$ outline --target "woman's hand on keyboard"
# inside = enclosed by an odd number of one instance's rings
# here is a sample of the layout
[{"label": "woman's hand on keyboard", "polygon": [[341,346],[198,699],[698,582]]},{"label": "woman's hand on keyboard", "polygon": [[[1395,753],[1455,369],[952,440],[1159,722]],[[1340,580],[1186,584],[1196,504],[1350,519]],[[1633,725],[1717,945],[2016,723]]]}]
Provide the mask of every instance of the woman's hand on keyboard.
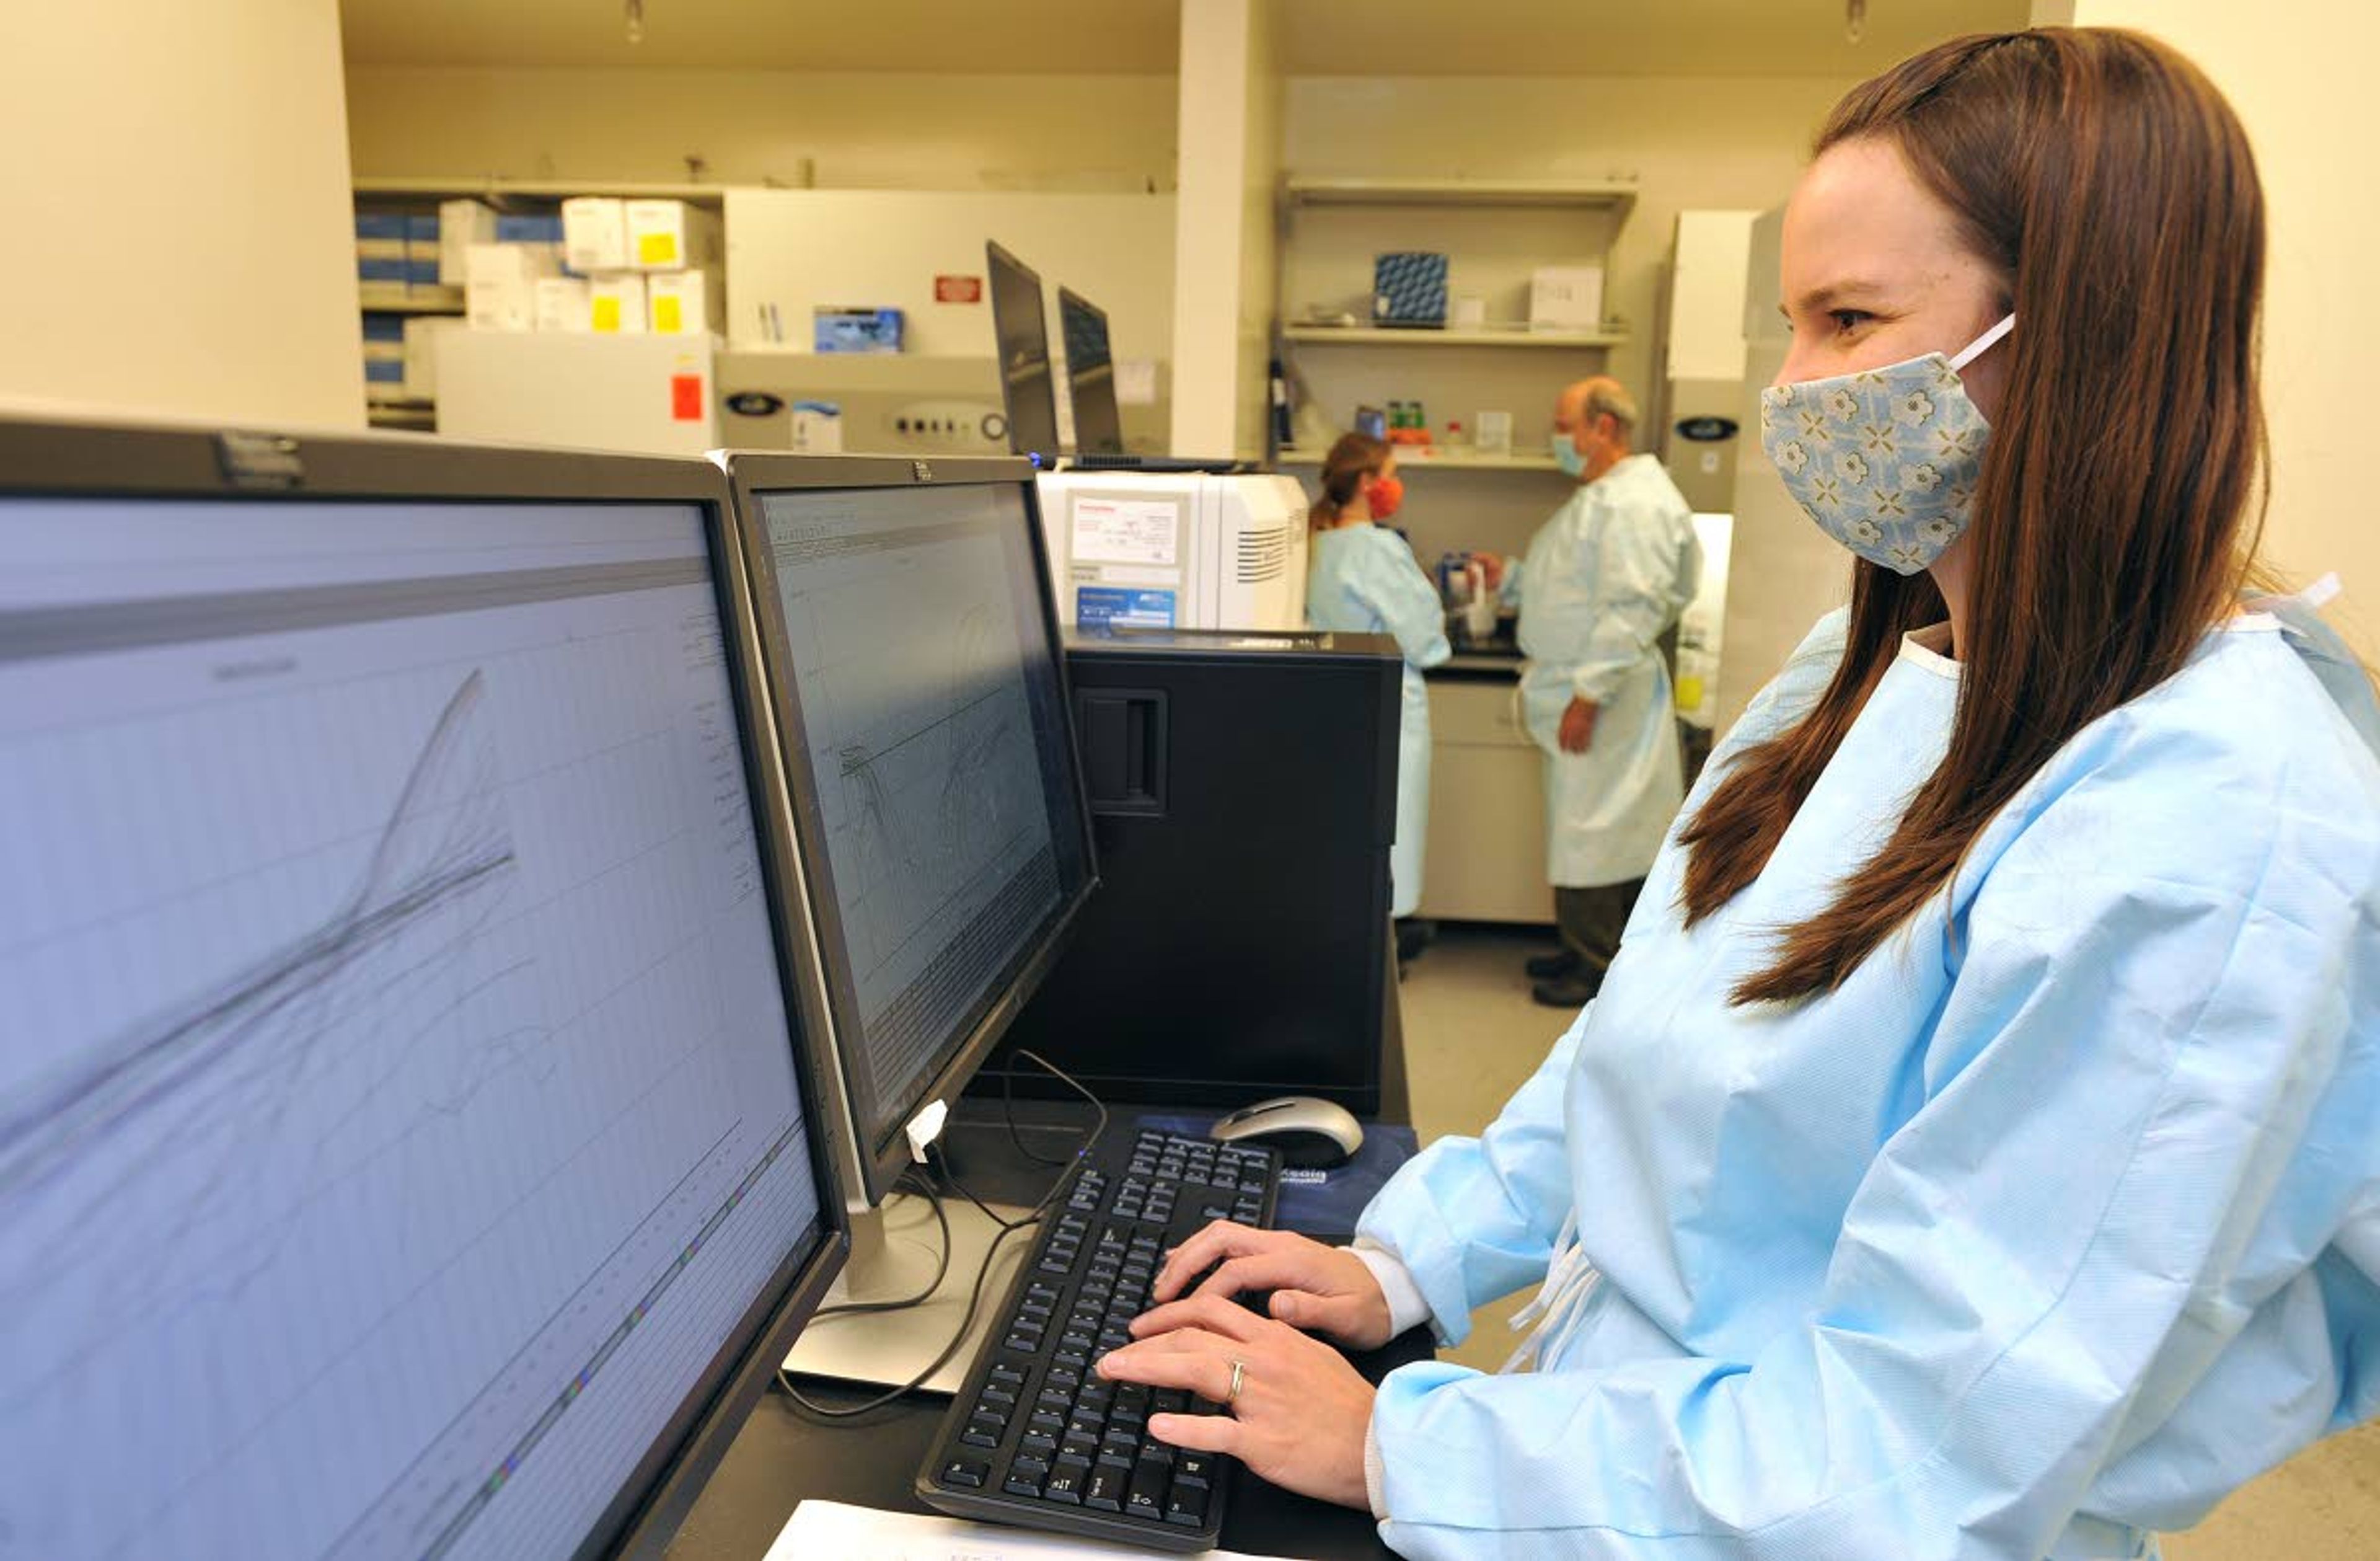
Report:
[{"label": "woman's hand on keyboard", "polygon": [[1096,1369],[1109,1380],[1187,1390],[1227,1412],[1151,1415],[1148,1434],[1173,1446],[1235,1457],[1262,1478],[1292,1491],[1358,1508],[1368,1506],[1364,1451],[1375,1391],[1337,1349],[1281,1323],[1265,1319],[1221,1297],[1202,1294],[1164,1309],[1181,1320],[1168,1331],[1144,1337],[1100,1359]]},{"label": "woman's hand on keyboard", "polygon": [[1131,1324],[1135,1338],[1146,1338],[1187,1324],[1182,1296],[1226,1300],[1250,1291],[1271,1291],[1270,1314],[1281,1322],[1325,1335],[1350,1348],[1367,1349],[1384,1346],[1392,1335],[1389,1302],[1371,1269],[1352,1252],[1287,1232],[1263,1231],[1220,1220],[1199,1231],[1169,1254],[1150,1287],[1155,1306]]}]

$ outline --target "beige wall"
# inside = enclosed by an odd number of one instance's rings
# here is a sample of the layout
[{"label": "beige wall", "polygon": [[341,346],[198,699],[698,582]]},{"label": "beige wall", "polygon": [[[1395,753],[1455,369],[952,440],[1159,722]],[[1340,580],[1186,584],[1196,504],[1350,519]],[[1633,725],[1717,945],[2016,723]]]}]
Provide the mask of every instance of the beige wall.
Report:
[{"label": "beige wall", "polygon": [[346,79],[356,174],[382,177],[502,175],[514,177],[605,180],[686,180],[687,155],[703,158],[709,178],[729,183],[887,189],[1129,190],[1172,188],[1176,91],[1172,77],[850,74],[755,70],[351,67]]},{"label": "beige wall", "polygon": [[0,95],[17,134],[0,166],[0,209],[9,213],[9,238],[0,260],[0,399],[219,420],[359,427],[364,407],[336,0],[257,0],[242,5],[12,6],[0,58]]},{"label": "beige wall", "polygon": [[2275,12],[2222,0],[2072,0],[2075,23],[2132,27],[2156,34],[2190,55],[2228,97],[2251,134],[2267,199],[2269,252],[2265,338],[2265,388],[2272,437],[2274,482],[2265,546],[2272,560],[2299,578],[2336,569],[2347,586],[2347,596],[2330,614],[2368,658],[2380,651],[2380,529],[2374,526],[2368,431],[2362,419],[2374,351],[2380,348],[2380,298],[2372,282],[2373,255],[2380,244],[2380,183],[2367,165],[2369,149],[2380,140],[2380,116],[2367,78],[2380,53],[2380,8],[2358,0],[2320,0]]}]

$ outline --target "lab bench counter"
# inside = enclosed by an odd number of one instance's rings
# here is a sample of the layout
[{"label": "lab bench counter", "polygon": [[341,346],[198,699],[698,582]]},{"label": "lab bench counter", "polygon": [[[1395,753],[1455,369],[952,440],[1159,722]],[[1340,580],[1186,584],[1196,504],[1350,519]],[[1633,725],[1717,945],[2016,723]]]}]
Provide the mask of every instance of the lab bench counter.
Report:
[{"label": "lab bench counter", "polygon": [[1426,675],[1432,735],[1429,826],[1419,915],[1438,920],[1546,925],[1553,921],[1553,896],[1547,878],[1543,760],[1521,724],[1517,683],[1524,663],[1516,652],[1492,648],[1462,651]]}]

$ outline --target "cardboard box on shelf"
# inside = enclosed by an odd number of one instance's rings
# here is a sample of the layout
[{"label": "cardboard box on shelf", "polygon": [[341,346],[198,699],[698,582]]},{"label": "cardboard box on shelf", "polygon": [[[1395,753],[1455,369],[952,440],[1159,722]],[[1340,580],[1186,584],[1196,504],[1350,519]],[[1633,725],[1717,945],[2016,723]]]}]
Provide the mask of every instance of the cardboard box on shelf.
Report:
[{"label": "cardboard box on shelf", "polygon": [[820,353],[897,353],[903,350],[905,317],[902,310],[816,306],[814,310],[814,351]]},{"label": "cardboard box on shelf", "polygon": [[648,309],[645,276],[635,274],[600,275],[589,280],[591,329],[598,334],[645,334],[648,329]]},{"label": "cardboard box on shelf", "polygon": [[462,328],[462,322],[452,316],[422,315],[407,318],[403,331],[404,383],[407,398],[427,400],[435,398],[437,342],[441,334]]},{"label": "cardboard box on shelf", "polygon": [[643,271],[674,271],[712,265],[722,262],[719,214],[677,200],[632,200],[624,203],[629,264]]},{"label": "cardboard box on shelf", "polygon": [[581,197],[564,201],[561,209],[564,235],[564,259],[570,270],[582,275],[626,269],[631,265],[625,201],[611,198]]},{"label": "cardboard box on shelf", "polygon": [[1529,323],[1533,330],[1592,332],[1603,323],[1604,271],[1600,265],[1585,266],[1537,267],[1532,274]]},{"label": "cardboard box on shelf", "polygon": [[716,334],[724,330],[723,288],[716,270],[690,270],[681,272],[650,274],[646,278],[650,329],[657,334]]},{"label": "cardboard box on shelf", "polygon": [[497,213],[484,202],[470,198],[442,201],[436,220],[439,269],[437,281],[444,287],[460,287],[468,284],[468,250],[472,245],[495,242]]},{"label": "cardboard box on shelf", "polygon": [[466,307],[469,325],[476,330],[528,331],[534,328],[536,312],[536,282],[554,275],[560,262],[550,247],[539,245],[490,243],[469,245],[467,257]]},{"label": "cardboard box on shelf", "polygon": [[592,330],[591,287],[588,278],[559,276],[538,279],[534,292],[534,329],[542,332],[587,332]]}]

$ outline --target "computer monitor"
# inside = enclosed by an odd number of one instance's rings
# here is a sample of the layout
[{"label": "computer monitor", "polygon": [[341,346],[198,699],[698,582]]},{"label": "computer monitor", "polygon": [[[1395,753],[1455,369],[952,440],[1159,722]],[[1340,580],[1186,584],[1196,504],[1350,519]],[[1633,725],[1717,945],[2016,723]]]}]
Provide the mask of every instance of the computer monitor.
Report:
[{"label": "computer monitor", "polygon": [[1061,452],[1042,286],[1038,274],[996,242],[987,242],[987,262],[1001,382],[1011,451],[1050,466]]},{"label": "computer monitor", "polygon": [[729,458],[825,991],[832,1065],[842,1080],[845,1180],[875,1203],[913,1160],[910,1124],[957,1095],[1044,976],[1094,885],[1088,815],[1071,730],[1029,468],[1018,461],[737,456]]},{"label": "computer monitor", "polygon": [[1062,286],[1059,290],[1061,323],[1076,449],[1085,455],[1120,455],[1124,453],[1107,318],[1103,311]]},{"label": "computer monitor", "polygon": [[774,745],[748,722],[738,557],[724,543],[725,482],[704,462],[0,421],[0,1289],[9,1322],[0,1369],[2,1548],[30,1555],[556,1556],[659,1552],[843,1259],[848,1234],[829,1182],[786,977],[800,913],[775,887],[787,877]]}]

